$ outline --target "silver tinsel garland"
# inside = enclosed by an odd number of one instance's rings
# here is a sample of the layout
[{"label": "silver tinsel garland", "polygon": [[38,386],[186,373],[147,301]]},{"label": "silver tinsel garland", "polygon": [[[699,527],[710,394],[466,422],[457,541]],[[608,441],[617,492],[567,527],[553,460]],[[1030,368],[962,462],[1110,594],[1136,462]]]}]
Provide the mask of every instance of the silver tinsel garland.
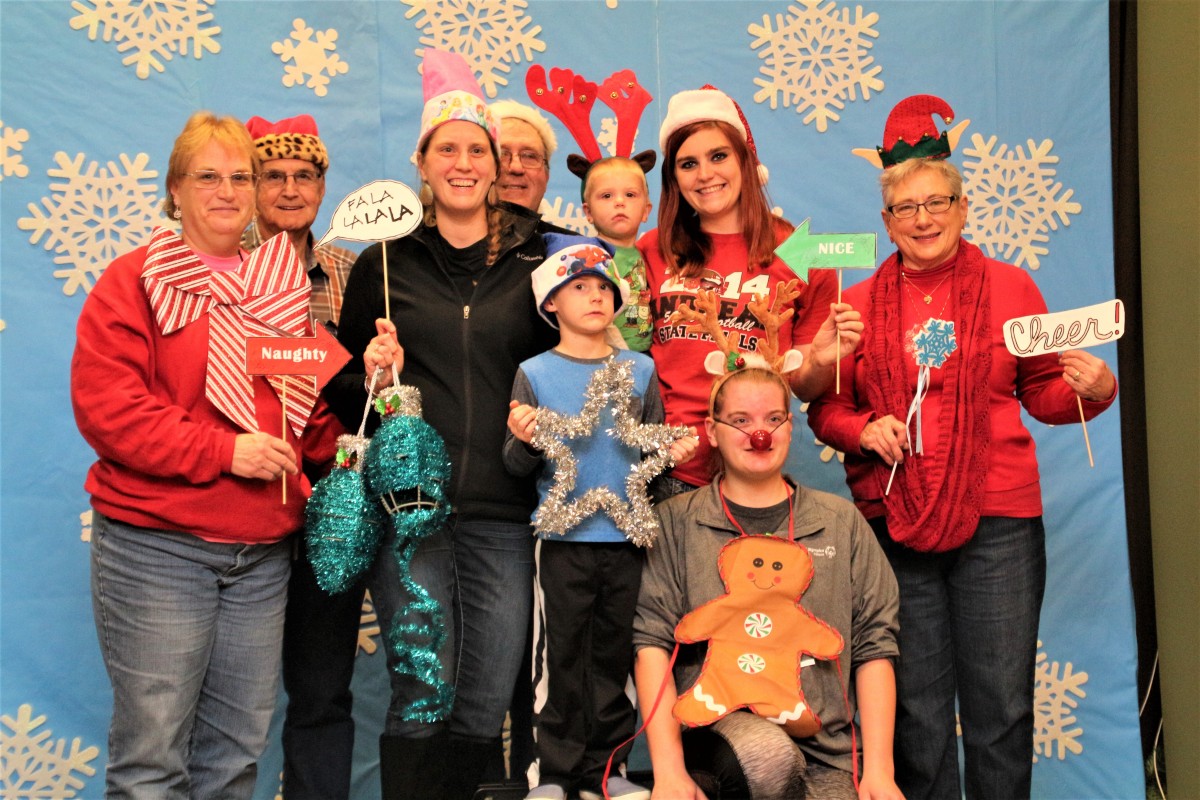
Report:
[{"label": "silver tinsel garland", "polygon": [[[648,484],[657,475],[674,465],[670,452],[672,444],[693,434],[688,427],[640,423],[633,413],[633,379],[631,362],[612,359],[594,373],[586,391],[584,405],[579,415],[567,416],[546,408],[538,408],[531,445],[542,451],[545,460],[554,463],[555,480],[535,515],[534,526],[536,533],[564,534],[597,511],[606,513],[630,541],[639,546],[650,547],[660,530],[647,493]],[[639,450],[647,456],[631,467],[625,482],[626,501],[608,487],[594,487],[573,501],[567,501],[578,477],[578,462],[568,442],[593,435],[599,422],[601,410],[610,404],[614,412],[615,427],[604,432]]]}]

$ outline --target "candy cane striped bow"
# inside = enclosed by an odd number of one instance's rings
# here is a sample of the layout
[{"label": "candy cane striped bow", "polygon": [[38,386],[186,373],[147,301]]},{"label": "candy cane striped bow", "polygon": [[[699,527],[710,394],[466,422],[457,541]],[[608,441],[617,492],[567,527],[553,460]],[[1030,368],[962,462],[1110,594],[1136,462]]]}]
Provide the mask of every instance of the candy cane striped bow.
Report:
[{"label": "candy cane striped bow", "polygon": [[[152,235],[142,276],[143,285],[163,335],[168,335],[209,314],[209,348],[206,379],[206,397],[233,422],[251,433],[261,429],[255,413],[253,380],[245,371],[246,338],[250,336],[311,335],[309,312],[310,281],[285,232],[261,244],[237,271],[215,272],[206,267],[175,232],[157,227]],[[288,420],[296,437],[302,434],[317,398],[316,379],[305,376],[267,376],[274,391],[282,397],[286,380]]]}]

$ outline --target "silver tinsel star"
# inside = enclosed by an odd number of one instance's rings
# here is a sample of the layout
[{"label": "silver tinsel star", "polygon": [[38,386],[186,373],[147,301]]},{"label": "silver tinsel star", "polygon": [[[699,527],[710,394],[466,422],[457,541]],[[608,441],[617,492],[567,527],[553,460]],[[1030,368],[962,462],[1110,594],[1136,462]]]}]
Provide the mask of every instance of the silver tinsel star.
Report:
[{"label": "silver tinsel star", "polygon": [[[648,484],[655,476],[674,465],[669,449],[673,443],[693,434],[688,427],[640,423],[632,413],[634,385],[631,362],[612,359],[594,373],[586,391],[583,409],[577,416],[567,416],[546,408],[537,409],[536,427],[531,444],[542,452],[545,459],[554,462],[556,478],[534,517],[535,532],[562,535],[599,510],[603,510],[630,541],[639,546],[650,547],[658,533],[658,523],[647,494]],[[578,473],[578,462],[567,441],[591,436],[598,425],[601,410],[610,404],[613,409],[615,426],[605,432],[647,455],[640,462],[631,465],[625,484],[626,501],[608,487],[594,487],[568,504],[567,497],[574,488]]]}]

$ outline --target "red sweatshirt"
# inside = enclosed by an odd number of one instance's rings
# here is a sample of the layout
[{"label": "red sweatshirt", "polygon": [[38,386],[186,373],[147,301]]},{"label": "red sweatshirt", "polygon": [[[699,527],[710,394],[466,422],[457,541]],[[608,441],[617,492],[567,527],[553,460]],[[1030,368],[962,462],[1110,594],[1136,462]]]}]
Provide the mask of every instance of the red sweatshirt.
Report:
[{"label": "red sweatshirt", "polygon": [[[162,336],[140,279],[147,252],[145,246],[118,258],[108,267],[85,302],[77,326],[77,342],[72,361],[71,396],[78,429],[100,458],[90,469],[85,484],[95,510],[124,523],[155,529],[188,532],[208,541],[236,543],[275,542],[302,528],[305,500],[312,490],[303,473],[289,477],[285,505],[280,482],[240,478],[230,473],[235,437],[243,432],[216,409],[205,396],[209,325],[207,315],[168,336]],[[288,429],[287,440],[302,460],[313,465],[332,461],[341,427],[319,399],[300,441]],[[281,401],[263,377],[254,377],[255,403],[260,430],[279,437],[283,432]]]},{"label": "red sweatshirt", "polygon": [[[1003,323],[1015,317],[1047,312],[1045,302],[1031,277],[1020,268],[986,258],[990,283],[992,362],[989,384],[989,405],[991,440],[982,516],[1033,517],[1043,513],[1034,439],[1021,421],[1021,405],[1038,421],[1054,425],[1080,422],[1075,393],[1062,378],[1062,368],[1054,355],[1019,358],[1008,352],[1003,339]],[[846,479],[857,505],[867,518],[883,516],[882,487],[871,477],[874,454],[860,451],[860,433],[870,421],[890,414],[904,422],[908,408],[873,409],[860,385],[865,378],[861,343],[857,353],[843,360],[840,395],[831,388],[808,408],[808,424],[821,441],[845,453]],[[946,307],[951,282],[945,279],[955,260],[918,276],[913,287],[903,287],[902,331],[923,323],[930,317],[951,319],[953,310]],[[943,369],[932,369],[929,393],[921,407],[925,455],[907,454],[906,458],[932,457],[938,447]],[[864,323],[863,342],[870,336],[870,290],[872,278],[845,290],[843,300],[861,312]],[[1084,415],[1089,419],[1108,408],[1115,401],[1115,395],[1104,402],[1083,401]],[[904,359],[910,385],[916,385],[917,367],[913,359]],[[922,293],[930,293],[932,303],[925,305]],[[958,349],[949,358],[961,357]],[[909,431],[915,437],[915,423]]]}]

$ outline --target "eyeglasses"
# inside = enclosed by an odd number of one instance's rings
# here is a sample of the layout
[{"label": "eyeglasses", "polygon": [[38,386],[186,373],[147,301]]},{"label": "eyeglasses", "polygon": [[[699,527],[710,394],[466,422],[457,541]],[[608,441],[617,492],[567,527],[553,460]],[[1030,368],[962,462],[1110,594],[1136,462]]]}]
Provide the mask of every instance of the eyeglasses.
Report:
[{"label": "eyeglasses", "polygon": [[937,196],[929,198],[923,203],[903,203],[885,207],[895,219],[908,219],[916,216],[920,208],[924,208],[930,215],[938,215],[946,212],[958,198],[953,196]]},{"label": "eyeglasses", "polygon": [[500,160],[502,165],[510,164],[514,154],[523,168],[532,170],[542,168],[545,164],[545,158],[540,154],[531,150],[522,150],[515,153],[505,148],[500,148]]},{"label": "eyeglasses", "polygon": [[244,172],[236,172],[226,176],[213,171],[198,171],[183,173],[187,176],[192,177],[199,188],[210,190],[216,190],[224,180],[228,179],[232,187],[237,190],[247,190],[254,186],[257,177],[252,173]]},{"label": "eyeglasses", "polygon": [[268,170],[263,172],[258,176],[261,183],[266,187],[274,189],[284,187],[290,177],[299,188],[310,188],[316,186],[323,176],[321,172],[303,169],[292,173],[276,170]]}]

